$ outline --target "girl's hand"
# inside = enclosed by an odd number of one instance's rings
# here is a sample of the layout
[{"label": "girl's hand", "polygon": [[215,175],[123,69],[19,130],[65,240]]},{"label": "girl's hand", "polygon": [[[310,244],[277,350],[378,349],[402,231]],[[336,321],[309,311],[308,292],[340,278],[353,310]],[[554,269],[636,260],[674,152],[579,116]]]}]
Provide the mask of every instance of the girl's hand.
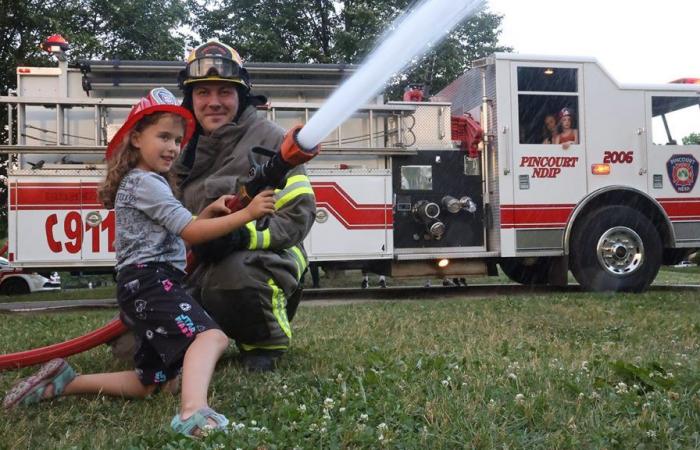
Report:
[{"label": "girl's hand", "polygon": [[275,209],[274,205],[275,205],[274,191],[269,189],[261,192],[253,198],[249,205],[244,209],[250,214],[253,219],[257,219],[266,215],[274,213]]},{"label": "girl's hand", "polygon": [[198,217],[204,219],[216,217],[229,214],[231,213],[231,210],[226,206],[226,202],[233,198],[233,195],[224,195],[219,198],[210,204],[203,210],[200,213]]}]

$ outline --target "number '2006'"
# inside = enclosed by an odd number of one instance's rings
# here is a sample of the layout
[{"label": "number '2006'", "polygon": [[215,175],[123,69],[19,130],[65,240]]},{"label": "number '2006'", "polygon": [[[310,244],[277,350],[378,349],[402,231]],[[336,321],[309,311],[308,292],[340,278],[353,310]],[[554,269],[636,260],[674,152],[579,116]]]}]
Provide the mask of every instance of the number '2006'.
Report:
[{"label": "number '2006'", "polygon": [[626,163],[628,164],[633,162],[633,151],[604,151],[604,158],[603,163],[610,164],[621,163],[625,164]]}]

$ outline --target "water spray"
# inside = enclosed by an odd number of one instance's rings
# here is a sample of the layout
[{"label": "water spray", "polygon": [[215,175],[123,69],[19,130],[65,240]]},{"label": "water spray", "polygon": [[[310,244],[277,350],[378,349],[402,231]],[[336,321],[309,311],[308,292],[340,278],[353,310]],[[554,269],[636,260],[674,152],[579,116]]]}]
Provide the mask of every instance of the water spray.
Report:
[{"label": "water spray", "polygon": [[383,38],[381,43],[367,58],[362,64],[357,72],[339,87],[298,133],[297,139],[301,147],[309,149],[313,148],[384,87],[389,79],[439,43],[441,39],[459,23],[477,13],[485,5],[485,0],[426,0],[396,20],[390,27],[391,33]]}]

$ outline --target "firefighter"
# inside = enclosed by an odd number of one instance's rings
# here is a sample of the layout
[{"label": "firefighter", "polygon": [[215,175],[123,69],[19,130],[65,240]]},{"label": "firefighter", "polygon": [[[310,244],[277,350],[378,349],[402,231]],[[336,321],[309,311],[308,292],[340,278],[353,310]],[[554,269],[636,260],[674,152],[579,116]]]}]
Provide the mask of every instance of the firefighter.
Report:
[{"label": "firefighter", "polygon": [[[301,296],[300,280],[308,265],[302,242],[310,230],[315,217],[315,198],[303,165],[290,171],[281,189],[276,191],[276,214],[260,224],[252,222],[242,229],[223,238],[192,248],[199,264],[188,279],[194,294],[222,328],[239,346],[243,365],[250,371],[264,372],[274,370],[279,359],[289,347],[292,336],[290,323]],[[186,68],[179,76],[179,84],[184,93],[183,106],[193,112],[197,122],[196,132],[175,166],[175,172],[179,179],[180,199],[187,208],[196,213],[213,200],[226,193],[235,193],[248,176],[252,161],[261,165],[267,157],[251,151],[258,146],[278,152],[286,130],[257,114],[256,106],[267,103],[266,97],[252,95],[250,79],[239,55],[233,48],[217,41],[210,41],[192,50],[188,58]]]}]

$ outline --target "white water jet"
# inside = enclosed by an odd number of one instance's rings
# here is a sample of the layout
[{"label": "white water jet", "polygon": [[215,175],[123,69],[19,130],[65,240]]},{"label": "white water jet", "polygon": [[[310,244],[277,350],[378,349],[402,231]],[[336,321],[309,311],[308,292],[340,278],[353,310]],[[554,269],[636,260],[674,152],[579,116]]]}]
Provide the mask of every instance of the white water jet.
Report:
[{"label": "white water jet", "polygon": [[383,37],[384,41],[372,52],[358,70],[336,90],[300,131],[297,137],[299,144],[304,148],[313,148],[371,98],[379,92],[393,75],[398,73],[412,60],[423,55],[431,46],[435,46],[451,29],[463,20],[475,14],[484,4],[486,0],[426,0],[404,15],[392,24],[393,32]]}]

